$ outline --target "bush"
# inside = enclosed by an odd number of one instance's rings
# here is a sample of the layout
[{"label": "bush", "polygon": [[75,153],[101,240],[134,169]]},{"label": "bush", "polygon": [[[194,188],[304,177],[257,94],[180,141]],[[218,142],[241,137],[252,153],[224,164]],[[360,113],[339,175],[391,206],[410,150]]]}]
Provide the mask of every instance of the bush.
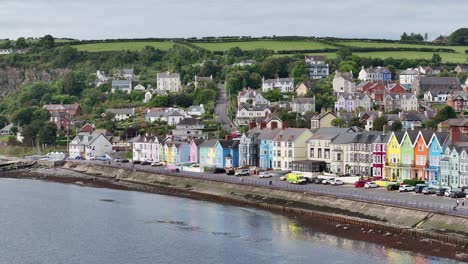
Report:
[{"label": "bush", "polygon": [[416,186],[418,184],[422,184],[426,183],[424,181],[420,181],[415,179],[407,179],[403,181],[403,184],[414,186]]}]

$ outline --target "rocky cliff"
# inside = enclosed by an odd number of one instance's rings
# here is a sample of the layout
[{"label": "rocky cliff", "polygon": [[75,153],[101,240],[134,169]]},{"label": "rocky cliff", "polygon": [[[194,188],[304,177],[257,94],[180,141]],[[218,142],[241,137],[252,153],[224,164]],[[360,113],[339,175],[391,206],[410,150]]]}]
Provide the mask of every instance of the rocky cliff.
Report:
[{"label": "rocky cliff", "polygon": [[64,69],[45,69],[27,68],[23,68],[11,67],[7,66],[7,67],[0,68],[0,97],[5,95],[23,86],[24,85],[36,82],[48,82],[53,81],[61,77],[64,73]]}]

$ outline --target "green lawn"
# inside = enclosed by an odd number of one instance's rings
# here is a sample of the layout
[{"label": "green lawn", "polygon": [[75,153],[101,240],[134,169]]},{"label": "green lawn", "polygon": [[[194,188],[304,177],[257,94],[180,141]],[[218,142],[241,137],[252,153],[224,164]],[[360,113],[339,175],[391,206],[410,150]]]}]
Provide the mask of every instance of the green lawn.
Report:
[{"label": "green lawn", "polygon": [[266,41],[245,41],[241,42],[207,43],[191,43],[202,48],[212,51],[225,51],[229,49],[234,47],[238,47],[244,50],[251,50],[258,49],[262,48],[276,51],[281,50],[297,50],[316,49],[335,48],[329,45],[314,41]]},{"label": "green lawn", "polygon": [[136,41],[134,42],[122,42],[100,43],[85,44],[72,46],[76,48],[80,51],[98,52],[109,51],[117,51],[124,50],[137,51],[141,50],[146,46],[151,46],[157,49],[167,50],[173,47],[174,43],[170,42],[164,42],[160,41],[160,42],[153,41],[143,42]]},{"label": "green lawn", "polygon": [[[391,57],[395,59],[426,59],[431,60],[433,53],[431,52],[425,52],[403,51],[391,51],[387,52],[358,52],[352,53],[361,57],[380,58],[384,59]],[[449,62],[454,63],[466,63],[466,54],[454,53],[441,52],[439,53],[442,58],[442,62],[445,63]]]},{"label": "green lawn", "polygon": [[464,53],[466,49],[467,50],[468,50],[468,46],[449,46],[437,45],[439,46],[431,45],[418,44],[396,43],[387,42],[389,43],[382,42],[362,41],[339,41],[341,42],[336,42],[336,43],[354,47],[367,47],[384,48],[388,47],[395,48],[441,48],[452,49],[456,51],[458,53]]}]

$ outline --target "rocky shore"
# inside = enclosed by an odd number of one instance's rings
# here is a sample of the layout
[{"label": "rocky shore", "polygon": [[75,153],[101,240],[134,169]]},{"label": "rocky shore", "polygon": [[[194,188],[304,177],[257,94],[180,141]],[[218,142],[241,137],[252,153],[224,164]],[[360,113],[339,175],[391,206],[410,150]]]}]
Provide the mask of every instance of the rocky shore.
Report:
[{"label": "rocky shore", "polygon": [[[109,177],[97,175],[97,173],[86,173],[66,168],[59,167],[51,169],[34,169],[3,173],[0,173],[1,178],[31,179],[83,186],[97,188],[106,188],[129,191],[137,191],[182,197],[237,206],[255,207],[261,209],[268,209],[260,204],[265,202],[263,198],[252,196],[247,199],[236,199],[223,197],[216,195],[198,192],[187,185],[183,188],[176,188],[168,184],[161,182],[151,184],[137,183],[116,177]],[[403,234],[389,232],[385,230],[359,226],[330,221],[323,221],[323,219],[315,218],[309,216],[273,210],[275,212],[293,218],[304,226],[310,227],[317,231],[345,238],[370,242],[401,250],[405,250],[426,255],[455,259],[459,261],[468,261],[468,248],[465,246],[446,243],[437,240],[411,236]]]}]

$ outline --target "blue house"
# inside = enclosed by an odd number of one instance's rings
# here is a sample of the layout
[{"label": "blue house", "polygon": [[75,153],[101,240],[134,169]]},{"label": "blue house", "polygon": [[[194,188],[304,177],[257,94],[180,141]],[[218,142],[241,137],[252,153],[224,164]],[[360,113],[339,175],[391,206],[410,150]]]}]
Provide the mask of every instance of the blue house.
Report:
[{"label": "blue house", "polygon": [[215,145],[215,167],[218,169],[223,169],[227,167],[239,167],[239,140],[219,140]]},{"label": "blue house", "polygon": [[382,78],[384,83],[387,83],[392,81],[392,75],[391,71],[386,68],[383,68],[382,71]]},{"label": "blue house", "polygon": [[263,169],[269,169],[273,168],[273,140],[277,134],[282,130],[280,129],[254,129],[256,130],[251,130],[259,133],[258,139],[259,141],[259,166]]},{"label": "blue house", "polygon": [[434,185],[440,185],[441,181],[440,174],[440,162],[442,157],[444,145],[445,147],[448,143],[449,139],[449,133],[434,133],[429,143],[428,148],[428,164],[425,169],[426,173],[426,180],[429,184]]}]

